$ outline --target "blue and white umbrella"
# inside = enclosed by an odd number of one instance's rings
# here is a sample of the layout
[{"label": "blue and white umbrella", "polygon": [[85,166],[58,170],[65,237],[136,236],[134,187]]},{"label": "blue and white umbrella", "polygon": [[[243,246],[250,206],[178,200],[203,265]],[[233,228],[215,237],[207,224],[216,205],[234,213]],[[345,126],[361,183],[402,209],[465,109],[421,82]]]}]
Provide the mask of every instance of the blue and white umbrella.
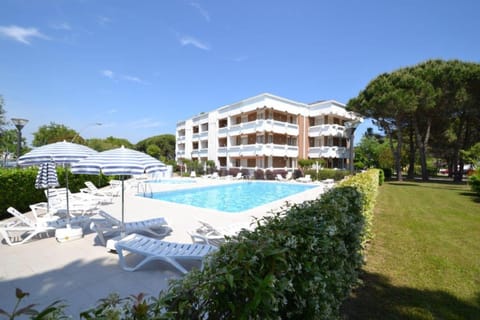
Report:
[{"label": "blue and white umbrella", "polygon": [[[61,164],[67,167],[70,165],[98,152],[83,145],[63,141],[46,145],[36,148],[22,156],[18,160],[18,165],[23,166],[40,165],[47,162],[53,162],[57,164]],[[69,218],[69,201],[68,192],[66,192],[67,220]],[[68,172],[66,172],[66,187],[68,191]]]},{"label": "blue and white umbrella", "polygon": [[71,170],[74,174],[98,174],[102,173],[108,176],[122,176],[122,229],[124,222],[124,176],[137,175],[146,173],[147,174],[166,171],[167,169],[164,163],[142,152],[126,148],[123,145],[122,147],[97,153],[72,165]]},{"label": "blue and white umbrella", "polygon": [[57,175],[55,163],[51,161],[47,162],[41,164],[38,171],[35,183],[35,189],[47,189],[47,212],[49,212],[49,198],[48,194],[49,192],[49,188],[51,188],[59,186],[59,183]]},{"label": "blue and white umbrella", "polygon": [[59,183],[57,175],[55,163],[53,161],[47,162],[40,164],[35,183],[35,188],[38,189],[43,189],[55,187],[59,186]]}]

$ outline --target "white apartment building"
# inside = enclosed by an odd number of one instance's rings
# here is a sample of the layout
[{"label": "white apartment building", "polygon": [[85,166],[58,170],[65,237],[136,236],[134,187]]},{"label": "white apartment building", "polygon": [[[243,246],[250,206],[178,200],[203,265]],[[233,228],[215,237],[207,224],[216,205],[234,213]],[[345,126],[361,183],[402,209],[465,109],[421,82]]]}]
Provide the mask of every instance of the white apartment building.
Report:
[{"label": "white apartment building", "polygon": [[176,158],[180,163],[182,159],[197,160],[204,163],[208,160],[215,161],[217,168],[264,169],[297,169],[299,159],[325,159],[325,167],[334,168],[347,168],[350,142],[346,125],[364,120],[360,116],[346,110],[345,105],[333,100],[321,101],[310,104],[301,103],[267,93],[264,93],[217,109],[207,113],[203,113],[177,123],[176,130]]}]

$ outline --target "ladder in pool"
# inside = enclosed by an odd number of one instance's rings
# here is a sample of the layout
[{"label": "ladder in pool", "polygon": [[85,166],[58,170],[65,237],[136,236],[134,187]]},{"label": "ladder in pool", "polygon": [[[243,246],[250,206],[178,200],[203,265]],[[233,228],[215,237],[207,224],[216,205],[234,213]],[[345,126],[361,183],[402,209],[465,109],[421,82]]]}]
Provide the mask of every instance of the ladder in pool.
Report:
[{"label": "ladder in pool", "polygon": [[139,182],[137,186],[137,194],[143,194],[143,197],[148,197],[153,198],[153,192],[150,183],[144,182]]}]

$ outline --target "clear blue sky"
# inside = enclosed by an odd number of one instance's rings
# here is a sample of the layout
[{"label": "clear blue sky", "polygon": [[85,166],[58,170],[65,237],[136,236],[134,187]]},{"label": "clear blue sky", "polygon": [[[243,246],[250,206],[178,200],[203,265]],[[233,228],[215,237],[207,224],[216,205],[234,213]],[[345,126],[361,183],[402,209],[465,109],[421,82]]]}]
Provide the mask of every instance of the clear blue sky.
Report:
[{"label": "clear blue sky", "polygon": [[[174,134],[177,121],[265,92],[306,103],[331,98],[343,103],[354,97],[377,75],[434,58],[480,62],[480,1],[474,0],[412,0],[392,1],[378,0],[302,1],[253,1],[249,0],[221,1],[173,1],[21,0],[1,0],[0,5],[0,94],[5,99],[6,118],[21,117],[31,120],[22,131],[29,141],[40,126],[55,122],[79,131],[86,138],[114,136],[127,139],[134,143],[150,136],[167,133]],[[359,133],[371,124],[364,123]]]}]

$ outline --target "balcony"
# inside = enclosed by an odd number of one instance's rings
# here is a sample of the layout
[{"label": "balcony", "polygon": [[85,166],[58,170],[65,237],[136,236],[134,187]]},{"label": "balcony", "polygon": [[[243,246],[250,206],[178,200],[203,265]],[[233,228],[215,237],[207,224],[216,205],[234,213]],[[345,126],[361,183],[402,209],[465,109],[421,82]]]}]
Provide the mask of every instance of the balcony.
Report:
[{"label": "balcony", "polygon": [[283,145],[271,144],[249,144],[251,145],[246,145],[230,146],[229,148],[225,147],[218,148],[218,156],[241,157],[271,156],[288,157],[294,158],[298,157],[298,146]]},{"label": "balcony", "polygon": [[231,136],[250,134],[257,132],[272,132],[280,134],[285,134],[294,136],[298,136],[299,132],[298,125],[286,122],[277,121],[269,119],[265,120],[257,120],[238,124],[232,125],[229,127],[220,128],[218,131],[218,137],[225,137],[227,133]]},{"label": "balcony", "polygon": [[179,158],[185,158],[185,150],[176,150],[176,156],[177,160]]},{"label": "balcony", "polygon": [[208,148],[204,148],[200,149],[196,149],[191,152],[191,157],[194,158],[204,158],[208,156]]},{"label": "balcony", "polygon": [[322,147],[310,147],[309,150],[308,156],[311,158],[348,158],[349,155],[348,150],[346,147],[331,146],[326,146]]},{"label": "balcony", "polygon": [[199,132],[201,133],[196,133],[192,135],[192,140],[203,140],[208,139],[208,132]]},{"label": "balcony", "polygon": [[185,142],[186,138],[186,136],[184,135],[182,136],[177,136],[176,138],[176,142],[178,143]]},{"label": "balcony", "polygon": [[313,126],[309,127],[309,137],[331,136],[344,137],[346,137],[345,128],[345,127],[340,125],[334,124],[324,124],[326,125],[321,125]]}]

